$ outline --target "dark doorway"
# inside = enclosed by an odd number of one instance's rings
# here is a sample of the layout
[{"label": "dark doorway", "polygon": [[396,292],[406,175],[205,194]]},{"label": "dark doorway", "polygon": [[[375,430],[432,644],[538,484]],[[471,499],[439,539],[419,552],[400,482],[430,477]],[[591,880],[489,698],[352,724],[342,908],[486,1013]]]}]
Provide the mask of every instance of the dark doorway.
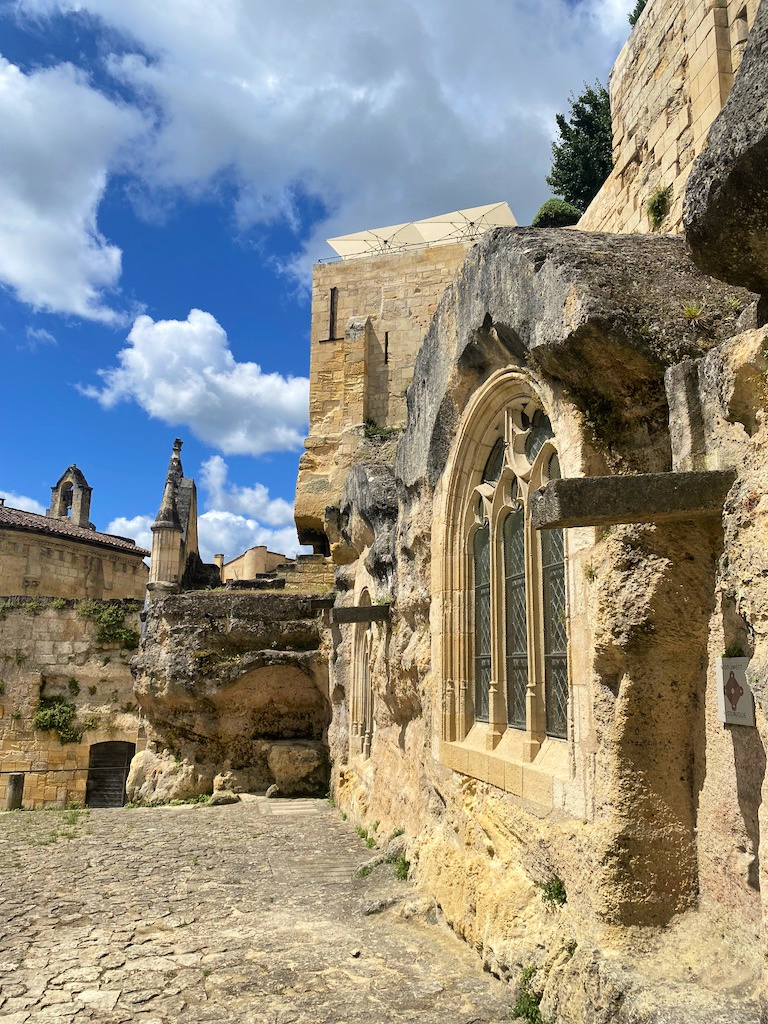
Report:
[{"label": "dark doorway", "polygon": [[125,785],[131,761],[135,753],[135,744],[122,741],[108,741],[91,745],[85,802],[87,807],[121,807],[125,802]]}]

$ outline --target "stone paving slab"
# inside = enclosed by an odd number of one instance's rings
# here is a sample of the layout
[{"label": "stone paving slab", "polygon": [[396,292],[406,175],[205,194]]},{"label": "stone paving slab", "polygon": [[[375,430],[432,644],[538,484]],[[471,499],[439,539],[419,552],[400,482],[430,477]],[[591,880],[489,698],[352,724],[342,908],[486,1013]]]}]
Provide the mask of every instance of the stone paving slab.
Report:
[{"label": "stone paving slab", "polygon": [[410,883],[397,882],[391,867],[383,864],[364,880],[354,872],[373,853],[324,801],[252,799],[215,809],[201,805],[170,808],[95,810],[82,813],[45,811],[0,813],[0,1020],[5,1024],[214,1024],[408,1024],[499,1024],[507,1019],[514,993],[483,971],[478,957],[431,916],[410,913],[423,904]]}]

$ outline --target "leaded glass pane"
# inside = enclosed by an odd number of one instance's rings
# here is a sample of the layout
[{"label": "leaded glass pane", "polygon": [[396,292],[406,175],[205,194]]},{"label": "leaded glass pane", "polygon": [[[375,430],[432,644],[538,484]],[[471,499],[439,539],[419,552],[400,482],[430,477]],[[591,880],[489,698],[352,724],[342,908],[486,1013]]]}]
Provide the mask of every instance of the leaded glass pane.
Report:
[{"label": "leaded glass pane", "polygon": [[551,424],[549,420],[541,410],[537,410],[532,418],[530,431],[526,440],[525,447],[525,453],[526,457],[531,464],[535,461],[545,442],[554,436]]},{"label": "leaded glass pane", "polygon": [[499,479],[503,466],[505,443],[503,438],[499,438],[494,445],[489,456],[484,469],[482,477],[482,483],[495,484]]},{"label": "leaded glass pane", "polygon": [[524,512],[520,509],[507,515],[504,521],[503,534],[505,577],[507,717],[509,725],[518,728],[526,728],[526,695],[528,682],[527,625],[525,575]]},{"label": "leaded glass pane", "polygon": [[548,735],[567,738],[568,682],[567,659],[567,639],[564,560],[564,535],[562,530],[541,531],[542,573],[544,612],[544,645],[545,667],[546,729]]},{"label": "leaded glass pane", "polygon": [[561,470],[558,456],[555,452],[550,458],[547,469],[547,474],[548,480],[557,480],[561,479]]},{"label": "leaded glass pane", "polygon": [[474,554],[475,633],[474,638],[475,684],[475,720],[487,722],[489,718],[489,696],[491,672],[490,573],[490,540],[489,529],[487,526],[476,531],[473,544]]}]

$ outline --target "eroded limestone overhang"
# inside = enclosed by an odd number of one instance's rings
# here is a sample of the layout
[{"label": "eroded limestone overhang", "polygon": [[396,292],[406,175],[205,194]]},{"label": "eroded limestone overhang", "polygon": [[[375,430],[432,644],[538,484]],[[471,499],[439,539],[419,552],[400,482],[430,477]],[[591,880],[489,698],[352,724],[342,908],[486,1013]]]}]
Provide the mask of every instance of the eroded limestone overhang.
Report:
[{"label": "eroded limestone overhang", "polygon": [[[442,472],[465,403],[476,387],[501,365],[516,364],[555,384],[590,421],[598,418],[619,446],[635,432],[642,419],[662,426],[668,414],[663,382],[664,370],[683,359],[700,356],[720,342],[754,323],[757,296],[707,277],[691,261],[684,240],[672,237],[620,236],[555,229],[502,229],[492,232],[470,252],[453,285],[446,290],[418,356],[408,395],[408,426],[398,450],[396,475],[401,486],[415,486],[424,477],[434,484]],[[643,451],[638,451],[638,469],[669,470],[669,455],[666,465],[643,465]]]}]

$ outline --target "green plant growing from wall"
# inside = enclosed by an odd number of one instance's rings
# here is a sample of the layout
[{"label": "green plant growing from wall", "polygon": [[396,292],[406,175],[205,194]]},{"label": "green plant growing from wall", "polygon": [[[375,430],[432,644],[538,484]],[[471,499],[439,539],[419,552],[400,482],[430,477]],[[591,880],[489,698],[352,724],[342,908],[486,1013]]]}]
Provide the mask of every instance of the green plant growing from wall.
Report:
[{"label": "green plant growing from wall", "polygon": [[538,888],[541,890],[541,897],[544,904],[547,909],[552,911],[563,905],[567,902],[567,895],[564,882],[556,874],[544,883],[538,884]]},{"label": "green plant growing from wall", "polygon": [[726,659],[741,658],[745,657],[745,653],[743,647],[738,643],[729,643],[725,649],[723,656]]},{"label": "green plant growing from wall", "polygon": [[372,419],[368,418],[364,422],[363,426],[365,438],[377,438],[386,439],[392,437],[398,433],[398,428],[394,427],[381,427]]},{"label": "green plant growing from wall", "polygon": [[541,995],[535,992],[531,986],[531,981],[538,968],[533,965],[529,965],[523,971],[520,980],[517,999],[510,1012],[512,1019],[521,1018],[530,1024],[545,1024],[540,1009]]},{"label": "green plant growing from wall", "polygon": [[705,304],[693,301],[692,302],[686,303],[683,308],[683,315],[686,320],[693,322],[699,321],[702,317],[704,313],[704,305]]},{"label": "green plant growing from wall", "polygon": [[646,201],[645,205],[646,211],[652,230],[657,232],[668,215],[671,209],[673,191],[671,185],[666,186],[659,186],[652,191]]},{"label": "green plant growing from wall", "polygon": [[74,704],[61,695],[55,695],[48,697],[41,697],[38,708],[33,717],[33,727],[40,731],[55,731],[58,735],[61,744],[78,743],[83,739],[84,726],[76,720],[77,710]]},{"label": "green plant growing from wall", "polygon": [[93,622],[97,627],[96,641],[101,644],[116,643],[124,650],[135,650],[138,646],[140,637],[138,631],[124,625],[126,612],[125,606],[118,602],[103,602],[86,599],[77,604],[77,613],[80,618]]}]

